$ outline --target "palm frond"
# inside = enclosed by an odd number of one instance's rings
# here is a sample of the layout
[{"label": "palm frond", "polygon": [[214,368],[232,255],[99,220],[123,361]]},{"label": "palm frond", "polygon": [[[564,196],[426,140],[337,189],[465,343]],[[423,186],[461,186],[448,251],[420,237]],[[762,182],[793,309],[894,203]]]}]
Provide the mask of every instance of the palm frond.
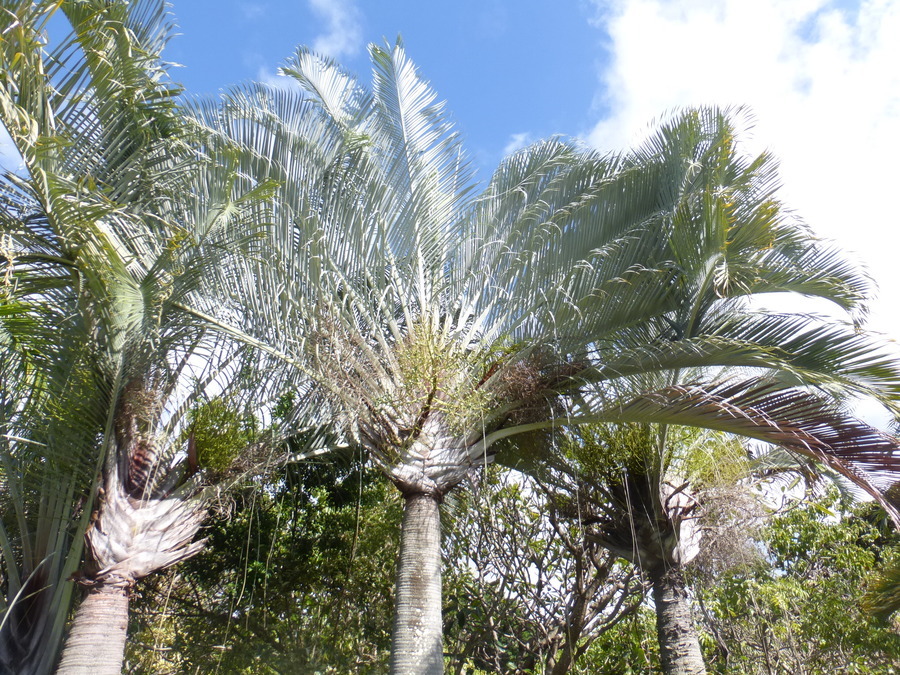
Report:
[{"label": "palm frond", "polygon": [[862,600],[862,605],[865,611],[882,620],[886,621],[900,609],[900,563],[896,557],[886,565],[871,581]]}]

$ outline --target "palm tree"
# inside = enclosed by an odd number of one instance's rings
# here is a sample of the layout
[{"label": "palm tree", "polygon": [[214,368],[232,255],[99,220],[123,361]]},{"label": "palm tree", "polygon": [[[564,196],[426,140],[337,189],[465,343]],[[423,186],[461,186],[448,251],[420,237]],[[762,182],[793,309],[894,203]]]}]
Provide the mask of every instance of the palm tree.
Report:
[{"label": "palm tree", "polygon": [[[896,512],[877,487],[890,485],[889,473],[900,467],[893,451],[895,440],[846,418],[839,405],[853,395],[873,395],[896,413],[897,368],[878,343],[857,333],[857,327],[800,313],[778,314],[753,310],[748,298],[774,288],[801,294],[817,293],[849,311],[862,313],[865,284],[834,252],[816,250],[808,231],[785,220],[770,194],[776,179],[770,159],[764,156],[750,163],[740,159],[727,140],[704,157],[693,157],[711,170],[713,192],[698,201],[684,203],[673,219],[672,254],[682,274],[672,293],[678,308],[621,332],[582,392],[588,405],[602,409],[583,419],[631,423],[623,427],[598,427],[572,435],[591,451],[579,450],[581,460],[564,472],[558,489],[572,489],[591,505],[586,517],[594,526],[594,537],[616,554],[640,566],[653,586],[663,670],[670,673],[705,673],[698,637],[692,623],[682,568],[681,527],[698,504],[681,444],[672,438],[671,424],[697,426],[733,432],[771,442],[821,463],[866,490],[896,518]],[[688,156],[700,127],[689,117],[663,127],[650,142],[648,152],[670,149]],[[637,376],[644,391],[610,414],[607,400],[621,400],[622,380]],[[593,456],[595,472],[583,472]],[[719,126],[727,137],[731,132],[728,124]]]},{"label": "palm tree", "polygon": [[714,508],[716,490],[728,483],[737,483],[747,477],[748,457],[741,444],[724,442],[720,434],[699,434],[684,427],[671,427],[663,434],[659,424],[599,424],[570,429],[557,454],[537,470],[543,488],[557,513],[581,526],[584,539],[635,565],[650,584],[657,618],[657,632],[662,666],[665,673],[704,673],[705,667],[694,623],[683,570],[703,542],[698,522],[705,510]]},{"label": "palm tree", "polygon": [[[3,486],[10,496],[0,538],[9,587],[0,641],[4,669],[24,673],[48,673],[57,657],[71,594],[70,575],[87,587],[63,657],[60,672],[121,672],[129,591],[140,578],[198,552],[203,542],[192,542],[204,516],[203,501],[197,491],[205,474],[204,449],[197,433],[197,411],[213,399],[246,418],[278,394],[258,353],[211,328],[210,316],[231,312],[226,300],[214,298],[217,275],[232,259],[252,254],[259,239],[254,226],[270,186],[236,187],[235,164],[224,148],[215,158],[202,155],[196,129],[187,124],[173,101],[179,90],[168,83],[158,55],[172,28],[163,2],[109,3],[102,0],[32,3],[4,2],[0,117],[23,157],[24,171],[3,175],[3,241],[7,243],[8,278],[25,316],[41,330],[22,329],[22,358],[8,360],[28,378],[4,380],[4,409]],[[60,6],[74,32],[46,53],[43,34],[54,11]],[[85,541],[88,559],[79,569]]]},{"label": "palm tree", "polygon": [[[62,409],[76,416],[82,411],[80,395],[88,384],[82,355],[69,350],[64,361],[49,358],[45,347],[53,341],[57,327],[68,318],[62,308],[27,301],[10,274],[9,283],[4,287],[0,393],[3,436],[0,451],[0,488],[3,494],[0,528],[6,599],[0,606],[0,669],[4,672],[48,672],[53,662],[43,656],[46,643],[62,632],[71,591],[63,581],[76,564],[81,550],[68,536],[79,524],[75,504],[83,490],[90,484],[94,462],[75,453],[58,453],[44,457],[45,442],[57,433],[52,410]],[[86,424],[65,429],[72,438],[90,433]]]},{"label": "palm tree", "polygon": [[[685,565],[706,546],[716,546],[716,531],[733,529],[726,537],[741,536],[735,528],[747,525],[745,508],[760,497],[751,493],[751,473],[759,463],[736,438],[726,439],[719,433],[702,433],[681,426],[662,429],[659,425],[632,424],[624,425],[590,425],[570,430],[554,459],[540,468],[541,480],[557,511],[583,528],[584,538],[609,550],[614,555],[635,564],[649,582],[653,594],[661,662],[665,673],[703,673],[705,669],[684,574]],[[803,472],[817,471],[820,476],[828,471],[805,462]],[[784,458],[775,462],[787,467]],[[800,466],[795,460],[793,470]]]},{"label": "palm tree", "polygon": [[[348,437],[363,446],[405,497],[393,634],[392,673],[442,672],[439,507],[444,496],[501,448],[534,442],[543,447],[554,426],[591,421],[680,423],[721,429],[792,447],[838,467],[881,499],[865,477],[840,459],[892,469],[894,442],[828,405],[827,396],[850,391],[893,397],[898,380],[894,364],[870,353],[870,341],[849,329],[823,328],[808,316],[739,315],[739,298],[771,290],[822,296],[850,309],[861,306],[866,287],[857,271],[786,216],[772,195],[775,181],[771,159],[744,160],[735,152],[733,124],[721,111],[689,111],[675,119],[642,149],[622,156],[603,156],[560,140],[545,141],[505,159],[483,191],[476,195],[461,143],[442,106],[399,45],[370,48],[374,77],[371,91],[334,63],[302,49],[284,71],[300,84],[300,92],[271,91],[261,86],[234,91],[221,107],[198,108],[200,122],[249,149],[245,174],[276,179],[285,186],[274,209],[272,253],[256,271],[256,292],[245,296],[245,329],[304,378],[316,382],[330,413]],[[730,366],[746,373],[743,380],[697,380],[687,374],[710,366]],[[659,387],[658,373],[686,373]],[[320,161],[297,163],[312,147]],[[704,305],[685,304],[699,292]],[[697,324],[700,308],[710,320]]]},{"label": "palm tree", "polygon": [[[554,140],[505,164],[482,200],[466,200],[472,189],[459,141],[400,45],[390,50],[372,49],[376,83],[372,96],[336,66],[302,50],[289,70],[307,89],[302,103],[262,88],[237,93],[222,111],[207,112],[204,121],[259,149],[257,170],[286,184],[273,250],[282,255],[259,270],[261,294],[246,298],[251,327],[270,326],[259,339],[288,355],[303,376],[317,381],[347,433],[365,448],[406,497],[392,656],[394,672],[429,672],[442,670],[439,523],[439,502],[485,458],[484,434],[510,419],[524,420],[554,412],[544,399],[544,390],[561,384],[582,367],[565,358],[586,341],[573,319],[585,316],[597,336],[663,308],[670,271],[642,267],[657,240],[645,223],[659,209],[657,185],[642,186],[639,172],[625,169],[618,158],[603,158]],[[295,178],[295,159],[311,121],[325,117],[339,142],[318,176]],[[593,231],[572,228],[573,212],[590,214],[601,207],[608,211],[592,218]],[[617,291],[625,278],[630,287],[628,307]],[[605,197],[628,190],[630,198],[617,204]],[[301,117],[292,112],[299,107],[312,112]],[[556,252],[545,264],[542,253]],[[484,269],[498,271],[488,280]]]}]

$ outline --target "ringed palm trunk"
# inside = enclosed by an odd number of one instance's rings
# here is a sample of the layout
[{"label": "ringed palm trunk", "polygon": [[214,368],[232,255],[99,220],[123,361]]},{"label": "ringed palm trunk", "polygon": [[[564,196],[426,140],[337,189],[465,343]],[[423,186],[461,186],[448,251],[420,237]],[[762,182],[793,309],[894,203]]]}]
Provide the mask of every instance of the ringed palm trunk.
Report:
[{"label": "ringed palm trunk", "polygon": [[657,631],[662,669],[666,675],[705,675],[706,670],[693,619],[683,571],[678,563],[667,565],[657,565],[648,570],[648,576],[652,585],[652,592],[656,609]]},{"label": "ringed palm trunk", "polygon": [[66,640],[57,675],[118,675],[122,672],[128,619],[128,596],[135,584],[145,576],[188,558],[201,550],[205,541],[192,542],[205,516],[201,501],[183,496],[171,496],[163,498],[136,497],[116,469],[106,483],[106,490],[101,500],[97,519],[85,535],[90,562],[81,573],[79,581],[89,589],[76,614],[71,631]]},{"label": "ringed palm trunk", "polygon": [[444,671],[441,572],[441,537],[440,506],[446,494],[463,480],[472,467],[468,449],[450,432],[442,414],[427,410],[419,419],[413,441],[396,455],[398,461],[385,471],[404,496],[404,508],[395,591],[390,670],[391,675],[441,675]]},{"label": "ringed palm trunk", "polygon": [[404,509],[396,585],[390,670],[393,675],[439,675],[443,672],[440,504],[440,499],[432,494],[416,493],[404,495]]},{"label": "ringed palm trunk", "polygon": [[57,673],[68,675],[119,675],[122,670],[128,623],[129,581],[121,578],[108,580],[90,588],[79,608]]}]

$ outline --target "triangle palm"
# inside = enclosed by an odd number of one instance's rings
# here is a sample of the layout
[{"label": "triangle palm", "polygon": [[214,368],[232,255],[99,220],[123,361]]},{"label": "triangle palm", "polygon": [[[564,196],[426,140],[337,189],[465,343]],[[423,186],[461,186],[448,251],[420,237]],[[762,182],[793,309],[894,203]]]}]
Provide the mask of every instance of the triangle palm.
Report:
[{"label": "triangle palm", "polygon": [[[897,465],[895,440],[848,417],[839,406],[856,395],[873,396],[896,412],[897,368],[883,348],[852,326],[806,314],[753,311],[749,298],[773,290],[822,295],[848,311],[861,313],[867,289],[862,276],[854,273],[838,254],[817,243],[803,227],[786,220],[772,194],[776,178],[770,157],[742,160],[730,140],[710,147],[716,152],[697,159],[711,171],[710,192],[701,200],[685,204],[672,218],[672,256],[683,273],[673,291],[678,308],[620,334],[614,345],[600,356],[589,386],[582,390],[587,419],[633,423],[618,429],[604,425],[575,435],[582,460],[564,470],[560,490],[576,489],[593,506],[596,535],[613,552],[638,564],[650,580],[654,591],[661,656],[665,672],[704,673],[702,656],[687,601],[678,546],[690,487],[677,459],[684,449],[670,438],[669,424],[695,425],[737,433],[778,444],[817,461],[855,482],[897,517],[878,486],[886,487]],[[652,152],[673,148],[687,156],[700,128],[719,129],[725,139],[731,136],[730,124],[721,119],[709,125],[690,112],[675,123],[664,125],[648,145]],[[620,395],[636,378],[644,391],[623,403]],[[591,464],[590,454],[607,469],[592,473],[578,469]]]},{"label": "triangle palm", "polygon": [[[259,240],[253,225],[269,186],[236,189],[235,163],[227,151],[212,159],[198,153],[197,129],[186,124],[174,102],[179,90],[168,83],[158,55],[172,28],[163,2],[111,3],[98,2],[6,2],[0,115],[23,158],[24,170],[3,175],[3,235],[11,250],[8,276],[31,324],[20,328],[23,358],[10,362],[29,377],[5,382],[6,422],[17,430],[3,437],[4,476],[15,533],[2,531],[3,557],[11,584],[0,639],[0,656],[23,672],[47,673],[56,659],[72,588],[65,580],[79,569],[85,538],[90,555],[76,577],[91,588],[76,621],[60,672],[120,672],[128,588],[143,576],[195,553],[203,543],[191,543],[203,517],[202,500],[195,498],[197,449],[190,439],[191,410],[217,396],[241,414],[267,404],[270,382],[253,374],[266,369],[258,354],[211,329],[204,315],[228,311],[227,302],[213,300],[217,270],[232,258],[251,254]],[[74,31],[48,52],[42,36],[49,19],[60,6]],[[91,624],[91,614],[102,617],[105,605],[107,624]]]}]

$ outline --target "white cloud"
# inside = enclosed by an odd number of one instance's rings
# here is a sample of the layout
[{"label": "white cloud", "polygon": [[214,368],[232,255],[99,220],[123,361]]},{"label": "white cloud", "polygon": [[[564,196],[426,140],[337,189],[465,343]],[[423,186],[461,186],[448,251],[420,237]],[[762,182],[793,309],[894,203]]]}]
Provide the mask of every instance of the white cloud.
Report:
[{"label": "white cloud", "polygon": [[268,7],[264,4],[256,2],[244,2],[239,5],[240,10],[246,19],[250,20],[254,20],[264,17],[268,10]]},{"label": "white cloud", "polygon": [[312,45],[313,50],[337,59],[343,56],[352,56],[359,52],[362,45],[362,35],[361,14],[352,0],[308,0],[311,10],[325,20],[327,24],[327,31],[315,38]]},{"label": "white cloud", "polygon": [[597,105],[610,112],[586,134],[591,143],[604,149],[621,148],[635,141],[653,118],[680,106],[700,104],[748,104],[757,118],[750,150],[770,149],[782,161],[783,197],[820,235],[837,240],[844,249],[856,251],[880,285],[879,302],[873,307],[873,327],[900,337],[900,314],[892,307],[900,301],[900,265],[896,261],[900,217],[892,202],[900,180],[900,2],[893,0],[863,0],[852,8],[825,0],[615,0],[593,0],[598,7],[597,26],[608,31],[611,62],[601,75],[603,86]]},{"label": "white cloud", "polygon": [[529,145],[534,142],[534,136],[529,132],[524,132],[522,133],[516,133],[511,135],[509,140],[503,150],[503,156],[509,155]]}]

